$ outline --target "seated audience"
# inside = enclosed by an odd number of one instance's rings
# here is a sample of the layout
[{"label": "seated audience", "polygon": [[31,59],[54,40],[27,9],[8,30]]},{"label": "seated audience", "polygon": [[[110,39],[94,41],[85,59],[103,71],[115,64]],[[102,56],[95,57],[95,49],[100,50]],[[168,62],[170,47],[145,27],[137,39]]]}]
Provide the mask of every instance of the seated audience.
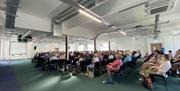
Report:
[{"label": "seated audience", "polygon": [[173,60],[172,63],[172,71],[174,75],[180,77],[180,49],[178,50],[177,50]]},{"label": "seated audience", "polygon": [[154,66],[154,64],[158,64],[160,59],[161,54],[160,53],[158,50],[154,50],[156,51],[152,51],[154,52],[150,54],[146,60],[147,61],[143,61],[146,62],[142,65],[140,70],[147,69],[152,66]]},{"label": "seated audience", "polygon": [[114,58],[113,52],[110,52],[110,53],[108,57],[109,60],[113,60]]},{"label": "seated audience", "polygon": [[63,60],[64,58],[65,60],[65,53],[61,53],[61,56],[60,54],[59,59]]},{"label": "seated audience", "polygon": [[160,62],[152,63],[152,65],[148,67],[142,69],[140,73],[142,76],[149,77],[150,74],[158,74],[165,75],[167,71],[171,68],[171,63],[170,63],[168,55],[162,55],[160,60],[157,60]]},{"label": "seated audience", "polygon": [[173,59],[174,61],[173,55],[171,50],[169,50],[168,53],[170,62],[172,63]]},{"label": "seated audience", "polygon": [[137,60],[142,57],[140,56],[142,55],[139,49],[138,51],[137,51],[133,51],[132,53],[132,57],[131,62],[132,60],[132,65],[136,65]]},{"label": "seated audience", "polygon": [[131,53],[128,49],[126,52],[125,50],[125,57],[123,61],[123,63],[128,63],[132,61],[132,58]]},{"label": "seated audience", "polygon": [[112,76],[112,72],[116,72],[120,70],[120,68],[123,64],[122,59],[121,61],[122,55],[117,53],[116,56],[116,60],[112,63],[108,64],[106,67],[108,74],[108,79],[104,81],[103,82],[103,83],[112,84],[113,84]]},{"label": "seated audience", "polygon": [[49,61],[56,60],[58,59],[56,55],[54,53],[51,58],[50,57]]}]

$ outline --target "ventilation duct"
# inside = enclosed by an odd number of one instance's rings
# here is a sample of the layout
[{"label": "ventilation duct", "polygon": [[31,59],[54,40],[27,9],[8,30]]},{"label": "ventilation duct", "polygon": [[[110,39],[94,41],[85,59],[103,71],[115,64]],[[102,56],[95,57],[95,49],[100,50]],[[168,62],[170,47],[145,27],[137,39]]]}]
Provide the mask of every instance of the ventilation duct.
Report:
[{"label": "ventilation duct", "polygon": [[14,29],[16,14],[18,7],[19,9],[18,5],[20,0],[6,0],[6,22],[5,27],[6,31],[11,31]]},{"label": "ventilation duct", "polygon": [[165,12],[171,10],[174,6],[175,0],[152,0],[146,4],[145,7],[145,11],[147,15],[159,14],[163,12]]}]

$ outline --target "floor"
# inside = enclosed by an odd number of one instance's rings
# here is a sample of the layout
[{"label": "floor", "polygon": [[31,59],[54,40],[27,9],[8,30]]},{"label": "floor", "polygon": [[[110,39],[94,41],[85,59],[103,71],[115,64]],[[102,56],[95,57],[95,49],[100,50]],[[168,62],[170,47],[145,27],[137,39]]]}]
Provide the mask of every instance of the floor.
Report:
[{"label": "floor", "polygon": [[[102,84],[101,82],[107,77],[107,74],[97,77],[93,79],[80,75],[81,76],[71,76],[67,73],[55,72],[46,72],[40,71],[40,69],[34,67],[30,60],[15,60],[10,63],[10,65],[6,62],[1,62],[0,67],[0,91],[119,91],[117,90],[126,91],[149,91],[149,90],[143,87],[138,80],[139,77],[136,71],[134,71],[131,69],[126,73],[127,75],[127,79],[124,79],[123,77],[116,75],[114,77],[115,84],[113,85]],[[177,78],[169,76],[167,80],[168,84],[168,90],[171,91],[180,91],[180,78]],[[166,91],[166,89],[162,80],[158,79],[157,80],[154,84],[154,86],[153,91]]]}]

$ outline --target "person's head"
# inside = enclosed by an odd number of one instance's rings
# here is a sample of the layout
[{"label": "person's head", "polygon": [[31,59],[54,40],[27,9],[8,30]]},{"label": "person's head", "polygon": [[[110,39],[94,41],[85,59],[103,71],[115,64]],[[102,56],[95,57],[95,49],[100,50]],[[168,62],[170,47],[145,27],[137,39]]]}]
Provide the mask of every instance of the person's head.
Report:
[{"label": "person's head", "polygon": [[176,52],[177,55],[180,54],[180,50],[179,48]]},{"label": "person's head", "polygon": [[161,60],[166,61],[170,60],[169,59],[169,55],[165,54],[161,56]]},{"label": "person's head", "polygon": [[136,51],[134,51],[133,50],[132,55],[134,55],[138,52]]},{"label": "person's head", "polygon": [[117,52],[121,55],[123,55],[123,52],[121,51]]},{"label": "person's head", "polygon": [[125,50],[125,55],[129,56],[131,53],[128,49],[126,52]]},{"label": "person's head", "polygon": [[136,52],[141,53],[141,50],[140,49]]},{"label": "person's head", "polygon": [[116,53],[116,57],[117,59],[121,59],[122,58],[122,54]]},{"label": "person's head", "polygon": [[96,54],[95,52],[94,57],[97,57],[97,53]]}]

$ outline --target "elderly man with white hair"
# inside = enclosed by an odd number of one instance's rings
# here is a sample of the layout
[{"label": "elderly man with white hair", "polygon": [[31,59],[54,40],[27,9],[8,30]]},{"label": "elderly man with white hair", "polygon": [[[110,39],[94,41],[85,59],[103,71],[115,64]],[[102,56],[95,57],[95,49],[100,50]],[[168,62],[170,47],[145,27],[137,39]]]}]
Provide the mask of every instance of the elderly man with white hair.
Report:
[{"label": "elderly man with white hair", "polygon": [[98,54],[94,54],[93,58],[92,59],[92,63],[89,65],[87,65],[87,73],[85,75],[90,77],[93,78],[94,78],[94,69],[95,63],[99,62],[100,61],[97,55]]}]

